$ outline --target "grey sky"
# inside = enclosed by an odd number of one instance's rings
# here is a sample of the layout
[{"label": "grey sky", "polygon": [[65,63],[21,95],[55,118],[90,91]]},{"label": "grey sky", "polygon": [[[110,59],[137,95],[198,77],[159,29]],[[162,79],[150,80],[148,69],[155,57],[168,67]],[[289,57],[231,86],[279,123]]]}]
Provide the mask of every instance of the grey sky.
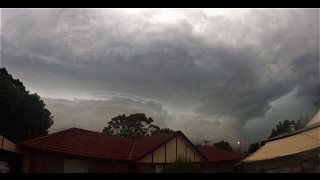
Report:
[{"label": "grey sky", "polygon": [[312,117],[314,112],[313,101],[317,99],[317,89],[319,82],[319,9],[153,9],[149,9],[1,9],[1,67],[5,67],[13,77],[21,80],[29,91],[40,95],[56,119],[49,133],[72,127],[77,127],[100,132],[112,118],[120,114],[145,113],[147,117],[152,117],[157,125],[175,130],[181,130],[193,143],[200,144],[205,140],[209,140],[211,144],[222,140],[230,142],[236,149],[235,141],[252,143],[266,139],[277,124],[285,119],[296,120],[302,117]]}]

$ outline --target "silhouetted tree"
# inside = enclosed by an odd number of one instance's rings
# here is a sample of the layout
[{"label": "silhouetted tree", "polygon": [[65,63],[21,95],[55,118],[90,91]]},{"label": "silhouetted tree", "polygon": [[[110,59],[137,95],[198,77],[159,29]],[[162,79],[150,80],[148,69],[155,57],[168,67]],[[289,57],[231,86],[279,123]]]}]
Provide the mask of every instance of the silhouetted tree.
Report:
[{"label": "silhouetted tree", "polygon": [[292,121],[286,120],[282,123],[283,122],[279,122],[278,126],[277,124],[275,129],[272,129],[272,131],[268,139],[275,137],[284,133],[292,132],[291,131],[290,125],[294,125],[294,129],[297,130],[303,128],[305,125],[309,120],[309,119],[307,116],[304,121],[303,118],[302,118],[297,121],[297,124],[293,119]]},{"label": "silhouetted tree", "polygon": [[0,134],[5,137],[12,142],[17,143],[28,139],[42,136],[48,134],[48,129],[52,126],[54,121],[50,111],[44,107],[46,105],[37,93],[33,94],[26,90],[23,84],[19,79],[15,79],[9,74],[5,68],[1,68],[0,73]]},{"label": "silhouetted tree", "polygon": [[156,125],[152,124],[155,121],[150,117],[146,118],[145,114],[141,113],[134,113],[136,114],[131,114],[127,117],[125,114],[112,118],[110,122],[108,122],[108,126],[103,129],[102,133],[106,133],[114,135],[118,135],[123,137],[136,138],[146,136],[161,134],[173,131],[171,129],[167,128],[162,129]]},{"label": "silhouetted tree", "polygon": [[279,122],[279,124],[275,126],[277,127],[274,129],[272,129],[272,131],[269,137],[267,138],[272,138],[281,134],[285,133],[290,132],[290,127],[293,123],[294,125],[294,121],[285,120],[282,124],[282,122]]},{"label": "silhouetted tree", "polygon": [[230,146],[228,142],[222,141],[215,143],[212,145],[215,147],[229,151],[232,151],[232,147]]},{"label": "silhouetted tree", "polygon": [[248,148],[248,152],[246,153],[250,154],[254,153],[256,151],[260,148],[260,143],[259,142],[255,142],[255,143],[250,144]]}]

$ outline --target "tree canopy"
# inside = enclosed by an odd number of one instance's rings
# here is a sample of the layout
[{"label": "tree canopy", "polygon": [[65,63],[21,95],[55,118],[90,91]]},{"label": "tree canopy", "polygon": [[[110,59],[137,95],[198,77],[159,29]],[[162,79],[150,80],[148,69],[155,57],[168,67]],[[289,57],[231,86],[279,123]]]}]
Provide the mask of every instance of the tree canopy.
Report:
[{"label": "tree canopy", "polygon": [[135,113],[128,116],[124,114],[113,118],[108,122],[108,126],[104,128],[102,132],[114,135],[118,135],[123,137],[136,138],[146,136],[161,134],[171,132],[172,130],[168,128],[160,128],[159,126],[152,124],[155,121],[150,117],[145,117],[147,116],[143,113]]},{"label": "tree canopy", "polygon": [[255,142],[255,143],[250,144],[248,148],[248,152],[246,153],[250,154],[254,153],[256,151],[260,148],[260,143],[259,142]]},{"label": "tree canopy", "polygon": [[290,132],[290,126],[294,124],[294,121],[290,122],[289,120],[285,120],[285,121],[282,122],[284,123],[280,122],[278,123],[280,124],[276,125],[276,128],[274,129],[272,129],[272,131],[269,137],[267,138],[269,139],[284,133]]},{"label": "tree canopy", "polygon": [[282,122],[278,122],[280,123],[277,125],[276,124],[276,128],[272,129],[272,131],[268,139],[275,137],[284,133],[292,132],[291,131],[290,125],[294,125],[295,130],[297,130],[303,128],[305,124],[309,121],[309,118],[307,117],[304,119],[302,118],[297,121],[297,123],[296,124],[294,120],[290,121],[288,119]]},{"label": "tree canopy", "polygon": [[212,145],[215,147],[229,151],[232,151],[232,147],[230,146],[228,142],[222,141],[218,142],[217,142]]},{"label": "tree canopy", "polygon": [[27,91],[23,84],[19,79],[15,79],[9,74],[5,68],[0,68],[0,86],[1,84],[0,93],[0,134],[5,137],[12,142],[17,143],[28,139],[42,136],[48,134],[48,129],[52,126],[54,121],[50,111],[44,107],[46,105],[37,93],[31,93]]}]

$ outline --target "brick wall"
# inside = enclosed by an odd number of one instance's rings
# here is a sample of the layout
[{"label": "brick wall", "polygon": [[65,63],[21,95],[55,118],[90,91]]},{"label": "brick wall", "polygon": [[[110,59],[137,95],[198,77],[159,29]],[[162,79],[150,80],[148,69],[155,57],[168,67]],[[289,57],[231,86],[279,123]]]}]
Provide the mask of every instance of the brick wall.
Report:
[{"label": "brick wall", "polygon": [[98,173],[126,173],[121,171],[125,171],[127,168],[127,172],[130,173],[134,172],[132,165],[126,163],[120,162],[120,163],[109,161],[102,161],[98,162]]},{"label": "brick wall", "polygon": [[32,173],[52,173],[54,168],[54,160],[53,156],[48,155],[44,154],[31,154],[30,157],[29,172]]},{"label": "brick wall", "polygon": [[[207,173],[233,173],[234,171],[234,169],[235,161],[225,161],[221,162],[212,162],[208,164],[207,163],[204,167],[205,170],[206,168]],[[220,163],[220,170],[218,167]],[[228,168],[229,165],[229,170]]]},{"label": "brick wall", "polygon": [[[29,173],[54,173],[54,160],[56,156],[52,154],[38,153],[32,153],[34,154],[30,154],[29,165]],[[133,171],[132,167],[128,164],[124,163],[115,163],[111,161],[98,161],[97,164],[97,172],[100,173],[116,173],[119,171],[125,171],[125,167],[123,170],[123,167],[127,166],[128,172],[133,172]],[[122,166],[122,170],[121,168],[120,166]]]},{"label": "brick wall", "polygon": [[148,173],[149,171],[149,165],[147,164],[137,164],[135,167],[135,172],[138,173]]},{"label": "brick wall", "polygon": [[116,173],[117,171],[117,167],[115,163],[109,162],[99,162],[98,165],[98,173]]}]

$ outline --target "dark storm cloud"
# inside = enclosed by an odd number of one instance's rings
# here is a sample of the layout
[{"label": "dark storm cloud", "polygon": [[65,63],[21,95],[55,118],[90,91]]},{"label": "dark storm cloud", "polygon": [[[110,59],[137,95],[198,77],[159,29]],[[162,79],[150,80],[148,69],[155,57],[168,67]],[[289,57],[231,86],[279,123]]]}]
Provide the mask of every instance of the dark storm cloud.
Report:
[{"label": "dark storm cloud", "polygon": [[71,127],[77,127],[86,129],[90,129],[99,132],[101,132],[103,129],[112,118],[122,114],[129,115],[135,113],[145,113],[146,117],[151,117],[154,121],[153,123],[161,127],[161,128],[168,127],[167,124],[169,120],[171,122],[175,120],[173,116],[169,114],[167,110],[163,109],[162,104],[158,102],[154,101],[148,101],[122,94],[113,94],[112,96],[108,95],[108,100],[96,100],[76,99],[70,100],[60,99],[42,98],[47,104],[47,108],[50,109],[55,120],[54,124],[50,132],[51,133],[65,129]]},{"label": "dark storm cloud", "polygon": [[[113,115],[117,115],[126,112],[151,108],[153,113],[147,116],[171,119],[175,116],[183,122],[190,121],[193,127],[204,128],[203,123],[211,127],[210,131],[229,126],[240,132],[247,121],[264,117],[272,107],[270,103],[297,89],[296,97],[303,97],[311,100],[316,97],[316,89],[319,82],[319,9],[253,9],[239,16],[235,14],[209,15],[198,9],[182,9],[176,10],[182,18],[172,21],[158,21],[154,19],[161,15],[162,9],[147,9],[136,14],[129,14],[119,9],[30,9],[18,10],[4,9],[2,13],[2,44],[1,65],[23,76],[23,72],[28,71],[43,76],[53,75],[62,79],[76,80],[84,84],[89,83],[102,94],[89,93],[91,98],[102,99],[109,97],[109,101],[94,101],[97,105],[89,100],[84,101],[88,112],[115,104]],[[71,100],[74,108],[69,111],[74,112],[82,106]],[[53,106],[55,113],[62,113],[63,109]],[[140,100],[133,100],[132,96],[138,96]],[[167,108],[172,108],[170,111],[175,111],[172,116]],[[192,135],[204,138],[204,134]],[[144,98],[151,101],[142,103]],[[67,118],[67,116],[60,114],[61,118]],[[159,125],[170,125],[163,122]],[[54,104],[54,100],[47,100]]]},{"label": "dark storm cloud", "polygon": [[[256,46],[242,47],[240,51],[233,52],[236,48],[229,47],[225,49],[221,55],[214,56],[221,58],[218,67],[226,70],[223,79],[224,84],[213,88],[209,94],[202,97],[200,106],[196,108],[196,112],[214,114],[224,116],[238,117],[239,120],[246,121],[252,118],[263,117],[270,108],[270,102],[279,98],[293,90],[294,87],[299,86],[298,95],[303,93],[315,97],[315,93],[310,92],[315,91],[319,80],[318,49],[319,45],[316,39],[319,37],[316,31],[319,24],[318,17],[318,10],[302,11],[306,13],[306,17],[301,16],[300,11],[288,10],[281,11],[273,10],[275,14],[261,10],[259,11],[254,11],[256,16],[251,19],[259,17],[258,26],[263,30],[263,34],[255,37],[261,39]],[[254,35],[258,32],[254,30],[247,32]],[[297,18],[295,19],[288,18],[288,14]],[[276,16],[278,11],[281,16]],[[254,29],[255,25],[254,23],[251,28]],[[295,25],[298,21],[300,26]],[[297,54],[295,57],[290,53]],[[306,21],[305,19],[311,19],[311,21]],[[313,43],[308,45],[308,41]],[[264,56],[265,52],[269,56]],[[265,83],[262,80],[267,79]],[[250,18],[247,19],[250,23]]]}]

